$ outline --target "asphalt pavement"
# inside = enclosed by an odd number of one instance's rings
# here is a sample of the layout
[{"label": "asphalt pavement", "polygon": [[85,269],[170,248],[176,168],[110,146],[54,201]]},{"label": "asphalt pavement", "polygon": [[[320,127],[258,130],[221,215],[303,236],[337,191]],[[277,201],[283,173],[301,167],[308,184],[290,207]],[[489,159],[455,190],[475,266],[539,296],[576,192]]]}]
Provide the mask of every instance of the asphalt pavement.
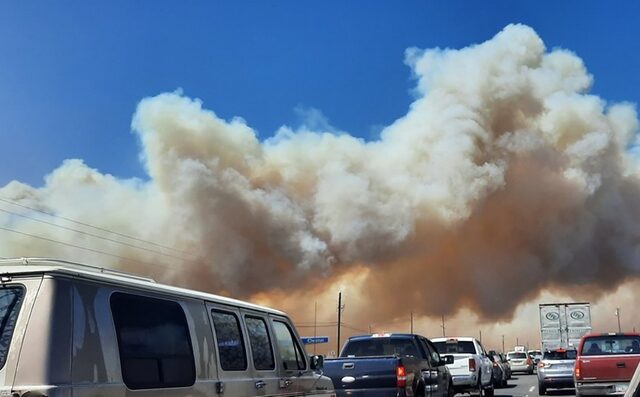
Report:
[{"label": "asphalt pavement", "polygon": [[[533,375],[521,374],[513,374],[512,378],[508,382],[508,387],[495,389],[495,397],[538,397],[539,395],[538,390],[537,377],[535,373]],[[552,389],[547,389],[547,395],[552,396],[575,396],[575,392],[574,389],[562,389],[558,390]]]}]

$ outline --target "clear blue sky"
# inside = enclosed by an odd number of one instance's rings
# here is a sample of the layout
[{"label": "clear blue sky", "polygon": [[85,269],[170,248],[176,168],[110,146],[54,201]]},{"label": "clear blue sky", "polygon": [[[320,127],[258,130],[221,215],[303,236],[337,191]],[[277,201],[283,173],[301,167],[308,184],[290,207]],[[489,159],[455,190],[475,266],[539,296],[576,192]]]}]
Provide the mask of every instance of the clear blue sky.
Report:
[{"label": "clear blue sky", "polygon": [[139,144],[130,130],[131,117],[139,99],[182,87],[185,95],[202,99],[206,107],[226,119],[239,115],[265,139],[284,123],[295,127],[299,121],[295,107],[319,108],[335,127],[370,140],[378,128],[405,114],[411,101],[410,91],[414,84],[408,67],[403,63],[405,48],[462,47],[488,39],[509,23],[526,23],[535,29],[549,48],[562,47],[577,52],[595,78],[593,92],[608,100],[640,102],[640,2],[568,1],[354,1],[124,1],[5,1],[0,3],[0,187],[14,179],[36,185],[65,158],[82,158],[91,166],[120,177],[145,177],[138,159]]}]

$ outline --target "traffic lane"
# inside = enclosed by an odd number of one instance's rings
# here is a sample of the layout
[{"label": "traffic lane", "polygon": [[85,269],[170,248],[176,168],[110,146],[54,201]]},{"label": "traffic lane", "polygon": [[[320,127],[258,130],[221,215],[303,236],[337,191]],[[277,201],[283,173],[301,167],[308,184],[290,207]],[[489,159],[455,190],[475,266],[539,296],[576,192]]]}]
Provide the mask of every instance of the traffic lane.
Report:
[{"label": "traffic lane", "polygon": [[[508,382],[508,386],[504,388],[499,388],[495,389],[495,397],[539,397],[537,376],[535,373],[531,375],[525,374],[514,374]],[[575,392],[574,389],[547,389],[547,395],[552,396],[575,396]]]}]

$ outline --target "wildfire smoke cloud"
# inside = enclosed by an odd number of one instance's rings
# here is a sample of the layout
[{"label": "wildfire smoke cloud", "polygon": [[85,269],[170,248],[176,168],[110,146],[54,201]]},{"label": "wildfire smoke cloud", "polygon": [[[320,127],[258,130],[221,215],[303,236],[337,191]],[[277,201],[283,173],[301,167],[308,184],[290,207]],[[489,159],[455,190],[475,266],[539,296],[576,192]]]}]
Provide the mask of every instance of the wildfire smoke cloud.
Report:
[{"label": "wildfire smoke cloud", "polygon": [[[396,317],[398,305],[410,298],[416,310],[433,315],[454,313],[463,308],[473,310],[484,320],[509,318],[517,306],[546,289],[589,286],[588,294],[595,297],[640,274],[640,182],[633,152],[639,122],[632,104],[609,104],[589,92],[592,80],[580,58],[567,50],[549,50],[530,27],[512,24],[486,42],[458,50],[408,50],[405,58],[417,81],[416,98],[406,115],[385,128],[376,141],[365,141],[346,134],[282,127],[273,137],[261,142],[243,119],[222,120],[196,100],[172,92],[141,100],[131,124],[142,145],[141,155],[150,180],[120,180],[92,169],[79,160],[67,160],[49,175],[41,189],[14,182],[0,189],[0,197],[66,217],[167,245],[189,253],[183,259],[169,258],[104,240],[90,243],[108,252],[153,263],[170,263],[167,267],[148,268],[101,256],[100,263],[147,273],[165,281],[244,298],[278,296],[278,307],[293,307],[305,290],[323,292],[334,283],[357,274],[358,282],[351,286],[361,297],[360,318],[375,322]],[[2,255],[43,255],[94,261],[96,255],[7,232],[0,241]],[[28,233],[80,243],[89,239],[70,230],[57,230],[0,212],[0,224]]]}]

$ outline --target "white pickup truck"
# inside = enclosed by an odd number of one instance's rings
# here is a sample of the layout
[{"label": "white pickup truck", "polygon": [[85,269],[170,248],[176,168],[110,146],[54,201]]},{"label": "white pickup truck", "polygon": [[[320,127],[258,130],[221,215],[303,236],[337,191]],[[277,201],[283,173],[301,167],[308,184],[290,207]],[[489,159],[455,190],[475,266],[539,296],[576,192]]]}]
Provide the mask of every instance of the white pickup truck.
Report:
[{"label": "white pickup truck", "polygon": [[457,393],[472,393],[480,396],[493,397],[494,393],[492,378],[492,363],[488,357],[485,350],[479,341],[471,337],[446,337],[431,339],[433,343],[441,354],[452,355],[455,363],[447,365],[452,377],[454,388]]}]

